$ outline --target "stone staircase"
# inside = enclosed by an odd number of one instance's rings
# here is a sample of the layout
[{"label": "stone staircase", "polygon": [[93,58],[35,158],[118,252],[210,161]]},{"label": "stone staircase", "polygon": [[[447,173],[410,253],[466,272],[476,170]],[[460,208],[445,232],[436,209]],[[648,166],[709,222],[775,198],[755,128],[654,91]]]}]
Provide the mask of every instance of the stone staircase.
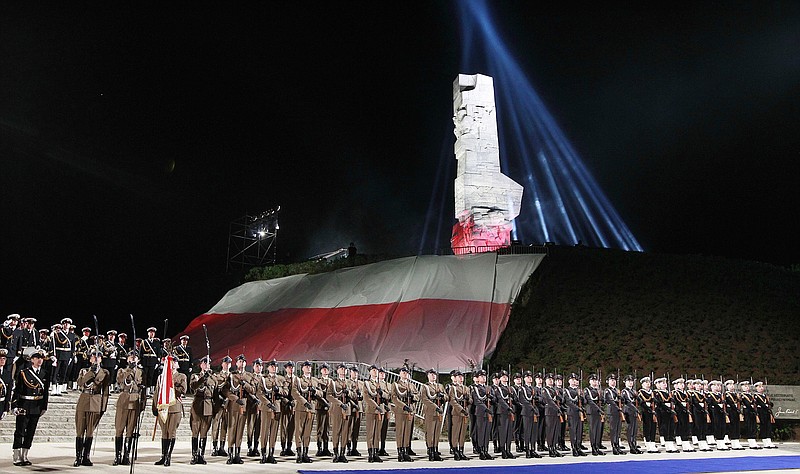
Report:
[{"label": "stone staircase", "polygon": [[[80,394],[76,391],[69,391],[60,396],[50,396],[48,404],[48,409],[44,417],[40,418],[35,439],[37,443],[42,442],[65,443],[73,442],[76,436],[75,431],[75,408]],[[115,433],[114,424],[116,409],[116,402],[118,395],[112,394],[109,400],[108,408],[95,432],[94,438],[99,442],[113,442]],[[184,415],[178,429],[177,438],[187,440],[191,438],[191,432],[189,420],[192,396],[184,397]],[[0,443],[12,443],[15,426],[15,417],[11,414],[7,414],[0,422]],[[150,406],[152,399],[148,399],[148,405],[143,414],[140,432],[143,438],[151,439],[155,422]],[[390,422],[387,439],[394,440],[395,432],[393,418]],[[363,420],[359,440],[364,441],[366,434],[366,429]],[[316,440],[316,425],[312,431],[312,445]],[[415,428],[415,439],[420,435]],[[160,429],[156,434],[156,438],[160,438]]]}]

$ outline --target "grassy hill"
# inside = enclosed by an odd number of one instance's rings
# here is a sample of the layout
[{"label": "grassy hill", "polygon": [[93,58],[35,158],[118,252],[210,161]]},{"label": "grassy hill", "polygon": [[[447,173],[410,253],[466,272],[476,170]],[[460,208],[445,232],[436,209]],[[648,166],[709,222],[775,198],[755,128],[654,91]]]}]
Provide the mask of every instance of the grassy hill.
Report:
[{"label": "grassy hill", "polygon": [[562,372],[603,370],[604,374],[610,371],[665,374],[703,375],[710,380],[717,377],[767,379],[771,384],[800,384],[800,273],[763,263],[704,256],[651,254],[579,247],[555,247],[523,288],[512,309],[508,325],[490,361],[491,367],[540,368]]}]

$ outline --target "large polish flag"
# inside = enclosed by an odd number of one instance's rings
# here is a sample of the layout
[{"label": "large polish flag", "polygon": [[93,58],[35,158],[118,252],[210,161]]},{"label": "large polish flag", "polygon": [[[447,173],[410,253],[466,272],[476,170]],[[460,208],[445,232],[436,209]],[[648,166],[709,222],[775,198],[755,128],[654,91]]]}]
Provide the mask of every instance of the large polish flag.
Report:
[{"label": "large polish flag", "polygon": [[314,275],[303,274],[270,280],[246,283],[229,291],[213,308],[193,320],[185,330],[191,341],[204,341],[203,324],[207,325],[214,362],[226,355],[243,353],[250,359],[357,361],[399,368],[406,360],[423,368],[437,368],[441,371],[469,368],[471,360],[478,364],[493,351],[508,321],[511,305],[524,284],[543,259],[545,255],[501,255],[487,253],[463,256],[426,256],[408,257]]}]

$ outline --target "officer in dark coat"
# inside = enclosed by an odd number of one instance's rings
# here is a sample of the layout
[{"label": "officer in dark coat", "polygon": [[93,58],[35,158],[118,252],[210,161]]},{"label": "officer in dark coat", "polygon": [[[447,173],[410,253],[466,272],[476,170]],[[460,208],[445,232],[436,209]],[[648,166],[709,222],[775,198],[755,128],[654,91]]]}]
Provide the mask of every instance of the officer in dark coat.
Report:
[{"label": "officer in dark coat", "polygon": [[143,373],[143,381],[148,394],[152,394],[156,381],[157,370],[159,367],[163,350],[160,342],[156,337],[156,327],[151,327],[147,329],[148,337],[142,340],[140,348],[140,357]]},{"label": "officer in dark coat", "polygon": [[13,387],[11,370],[10,366],[6,366],[7,356],[8,351],[4,348],[0,348],[0,421],[9,410]]},{"label": "officer in dark coat", "polygon": [[564,456],[558,450],[558,435],[561,424],[562,414],[557,387],[554,386],[553,374],[547,374],[545,378],[545,385],[542,390],[542,404],[544,405],[546,421],[545,423],[546,429],[546,441],[550,457],[560,457]]},{"label": "officer in dark coat", "polygon": [[603,399],[607,418],[609,422],[610,436],[612,448],[612,453],[615,455],[627,454],[620,448],[620,438],[622,415],[622,404],[620,398],[620,393],[617,387],[617,382],[615,374],[609,374],[606,381],[607,386],[603,392]]},{"label": "officer in dark coat", "polygon": [[623,408],[624,417],[627,424],[627,439],[629,450],[631,454],[644,454],[637,446],[638,429],[641,418],[638,407],[638,397],[635,388],[636,381],[634,375],[627,375],[624,380],[625,387],[622,391],[620,396]]},{"label": "officer in dark coat", "polygon": [[72,323],[71,318],[63,318],[60,322],[60,326],[54,329],[51,335],[52,342],[55,350],[56,362],[57,363],[55,385],[52,395],[61,396],[66,389],[70,367],[73,362],[75,343],[77,338],[75,334],[69,330]]},{"label": "officer in dark coat", "polygon": [[651,377],[643,377],[640,381],[641,387],[637,394],[638,405],[641,411],[641,417],[643,424],[643,433],[645,441],[645,445],[648,453],[655,453],[659,452],[656,443],[656,413],[655,408],[656,406],[655,395],[651,388]]},{"label": "officer in dark coat", "polygon": [[579,389],[579,378],[577,374],[572,373],[569,378],[569,387],[565,391],[565,401],[568,411],[569,428],[570,438],[573,456],[587,456],[580,448],[582,443],[583,427],[585,412],[583,407],[584,403],[584,399],[583,395]]},{"label": "officer in dark coat", "polygon": [[590,374],[589,379],[589,386],[585,387],[582,394],[584,398],[586,415],[589,422],[589,436],[592,455],[605,455],[600,446],[601,446],[603,427],[603,418],[602,397],[599,387],[599,377],[595,374]]},{"label": "officer in dark coat", "polygon": [[537,406],[538,395],[536,389],[533,385],[533,375],[531,371],[524,372],[524,382],[517,391],[517,400],[521,408],[520,414],[523,419],[522,424],[522,443],[525,449],[526,458],[542,458],[536,451],[536,445],[539,421],[539,410]]},{"label": "officer in dark coat", "polygon": [[39,419],[46,412],[48,405],[48,396],[50,376],[42,366],[44,359],[44,354],[40,351],[35,351],[30,356],[30,364],[27,368],[19,370],[17,374],[11,406],[16,416],[16,423],[13,446],[13,461],[15,466],[25,466],[33,464],[28,460],[27,455],[32,443]]},{"label": "officer in dark coat", "polygon": [[493,396],[490,389],[486,385],[486,371],[482,369],[476,372],[473,385],[469,388],[472,402],[475,409],[475,423],[473,428],[476,432],[477,445],[476,447],[480,460],[489,460],[494,459],[488,451],[489,439],[492,428],[493,418],[492,408],[494,404]]},{"label": "officer in dark coat", "polygon": [[179,363],[179,367],[178,371],[186,376],[188,381],[191,377],[192,367],[193,360],[194,361],[192,349],[189,345],[189,335],[182,335],[180,338],[180,344],[174,347],[173,352],[177,358]]}]

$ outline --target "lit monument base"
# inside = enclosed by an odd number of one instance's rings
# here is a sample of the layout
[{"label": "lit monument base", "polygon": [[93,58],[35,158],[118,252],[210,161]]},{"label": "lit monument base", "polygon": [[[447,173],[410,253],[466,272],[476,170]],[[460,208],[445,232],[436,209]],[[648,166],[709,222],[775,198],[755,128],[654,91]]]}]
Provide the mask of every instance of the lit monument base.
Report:
[{"label": "lit monument base", "polygon": [[490,225],[482,225],[476,224],[472,214],[468,213],[453,226],[451,242],[451,247],[455,255],[474,253],[491,252],[503,247],[508,247],[511,243],[511,233],[512,227],[510,223],[503,223],[502,215],[500,215],[500,222]]}]

